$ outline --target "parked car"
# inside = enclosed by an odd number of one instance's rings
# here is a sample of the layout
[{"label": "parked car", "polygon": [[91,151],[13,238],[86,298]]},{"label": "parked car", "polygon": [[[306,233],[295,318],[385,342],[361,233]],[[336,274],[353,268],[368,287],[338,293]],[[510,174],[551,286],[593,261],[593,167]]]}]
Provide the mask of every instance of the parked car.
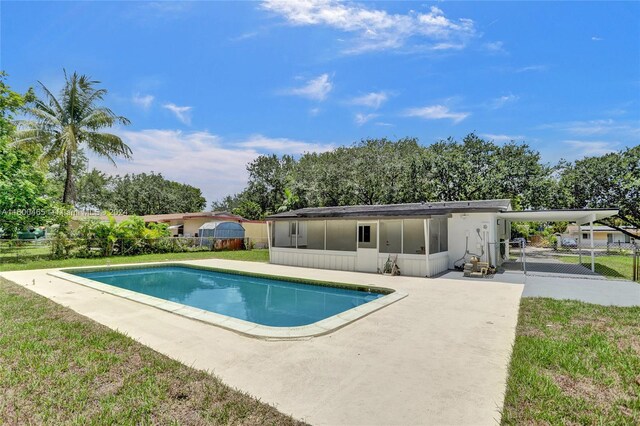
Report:
[{"label": "parked car", "polygon": [[577,243],[575,239],[571,238],[563,238],[561,241],[561,246],[567,248],[577,248]]},{"label": "parked car", "polygon": [[522,237],[516,237],[518,238],[513,238],[511,241],[511,243],[523,245],[526,245],[526,239]]}]

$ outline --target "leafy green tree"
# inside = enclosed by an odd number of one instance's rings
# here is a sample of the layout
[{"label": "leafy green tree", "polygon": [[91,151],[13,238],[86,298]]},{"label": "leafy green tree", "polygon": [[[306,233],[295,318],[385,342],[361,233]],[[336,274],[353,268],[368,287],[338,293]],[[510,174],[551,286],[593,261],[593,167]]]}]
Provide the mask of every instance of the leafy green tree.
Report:
[{"label": "leafy green tree", "polygon": [[70,76],[65,73],[65,86],[57,97],[43,84],[39,82],[44,98],[36,98],[33,106],[27,111],[34,119],[23,121],[16,136],[17,146],[36,145],[42,148],[40,161],[49,162],[59,159],[63,161],[65,169],[65,183],[62,199],[64,203],[74,204],[76,200],[76,193],[74,171],[74,159],[79,149],[84,148],[115,163],[114,157],[130,158],[131,150],[117,135],[100,131],[118,124],[128,125],[130,120],[116,114],[108,108],[98,105],[107,93],[106,89],[95,87],[100,83],[87,76],[74,73]]},{"label": "leafy green tree", "polygon": [[243,194],[234,194],[230,195],[226,195],[222,200],[217,200],[212,202],[211,207],[211,211],[225,211],[230,212],[239,207],[241,203],[245,201],[242,197]]},{"label": "leafy green tree", "polygon": [[24,105],[32,96],[31,92],[21,95],[11,90],[6,83],[6,76],[5,72],[0,72],[0,227],[2,234],[14,237],[17,232],[29,226],[35,226],[45,224],[48,220],[53,209],[52,203],[42,196],[45,184],[45,179],[43,171],[34,166],[34,152],[26,151],[22,152],[10,145],[10,140],[16,130],[12,120],[15,115],[23,112]]},{"label": "leafy green tree", "polygon": [[448,201],[504,198],[515,199],[522,208],[541,207],[545,205],[547,200],[546,186],[550,181],[551,169],[540,163],[540,155],[525,144],[519,144],[512,142],[500,146],[492,142],[485,141],[474,134],[468,134],[460,144],[452,139],[441,141],[426,148],[424,154],[425,177],[423,191],[426,201]]},{"label": "leafy green tree", "polygon": [[[123,211],[128,214],[141,215],[192,212],[198,212],[205,208],[206,200],[202,195],[201,190],[192,186],[168,180],[161,175],[153,173],[130,174],[112,177],[111,180],[113,188],[108,198],[109,204],[112,208]],[[101,205],[101,209],[105,207]]]},{"label": "leafy green tree", "polygon": [[288,188],[285,188],[284,193],[284,199],[282,205],[278,207],[277,212],[284,212],[288,211],[293,210],[299,207],[300,202],[300,198],[295,194]]},{"label": "leafy green tree", "polygon": [[275,212],[284,200],[284,189],[291,186],[290,183],[295,162],[293,157],[286,155],[279,157],[275,155],[267,156],[262,155],[246,166],[249,173],[249,182],[247,188],[241,196],[245,199],[257,203],[264,212]]},{"label": "leafy green tree", "polygon": [[113,178],[110,176],[96,169],[93,169],[87,173],[79,174],[77,200],[78,204],[90,208],[96,208],[102,210],[113,210],[117,208],[111,200],[112,196],[112,189],[111,189]]},{"label": "leafy green tree", "polygon": [[589,157],[570,163],[563,163],[560,172],[559,187],[561,191],[562,198],[556,201],[556,207],[577,208],[619,208],[619,214],[613,218],[600,221],[600,223],[613,227],[630,236],[635,236],[620,225],[628,225],[640,228],[640,145],[597,157]]},{"label": "leafy green tree", "polygon": [[256,203],[252,201],[247,200],[243,200],[237,207],[232,209],[231,212],[234,214],[250,220],[261,220],[263,217],[263,212],[260,206]]}]

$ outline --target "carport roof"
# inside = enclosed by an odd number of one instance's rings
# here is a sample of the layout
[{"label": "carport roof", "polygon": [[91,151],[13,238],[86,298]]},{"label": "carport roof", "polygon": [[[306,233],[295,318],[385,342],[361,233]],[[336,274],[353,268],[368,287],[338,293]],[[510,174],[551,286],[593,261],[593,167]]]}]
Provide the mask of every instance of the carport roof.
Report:
[{"label": "carport roof", "polygon": [[618,209],[563,209],[561,210],[542,210],[520,211],[507,211],[498,213],[498,217],[513,221],[548,222],[561,221],[570,222],[574,222],[580,225],[614,216],[618,213]]}]

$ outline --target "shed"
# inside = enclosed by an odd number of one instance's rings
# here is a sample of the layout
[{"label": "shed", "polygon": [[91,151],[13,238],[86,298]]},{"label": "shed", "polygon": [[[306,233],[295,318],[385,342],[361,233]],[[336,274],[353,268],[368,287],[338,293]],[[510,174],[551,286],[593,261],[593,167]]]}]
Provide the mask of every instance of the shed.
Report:
[{"label": "shed", "polygon": [[203,224],[198,230],[198,236],[202,238],[227,239],[244,239],[245,235],[245,230],[241,224],[237,222],[225,221],[211,221]]}]

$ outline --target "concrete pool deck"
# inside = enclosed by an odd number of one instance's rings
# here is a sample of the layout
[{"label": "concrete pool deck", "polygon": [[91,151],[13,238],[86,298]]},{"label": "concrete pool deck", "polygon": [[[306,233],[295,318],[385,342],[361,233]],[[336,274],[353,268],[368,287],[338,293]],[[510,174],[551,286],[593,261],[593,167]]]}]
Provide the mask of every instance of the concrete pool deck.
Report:
[{"label": "concrete pool deck", "polygon": [[268,341],[251,338],[220,328],[47,275],[50,270],[4,272],[0,275],[100,323],[122,332],[160,352],[196,368],[210,371],[227,383],[277,407],[280,411],[314,424],[434,424],[465,425],[494,424],[499,422],[509,361],[523,286],[491,281],[471,281],[403,277],[292,267],[259,263],[209,259],[197,261],[175,262],[260,273],[386,287],[405,292],[408,296],[328,335],[294,341]]}]

